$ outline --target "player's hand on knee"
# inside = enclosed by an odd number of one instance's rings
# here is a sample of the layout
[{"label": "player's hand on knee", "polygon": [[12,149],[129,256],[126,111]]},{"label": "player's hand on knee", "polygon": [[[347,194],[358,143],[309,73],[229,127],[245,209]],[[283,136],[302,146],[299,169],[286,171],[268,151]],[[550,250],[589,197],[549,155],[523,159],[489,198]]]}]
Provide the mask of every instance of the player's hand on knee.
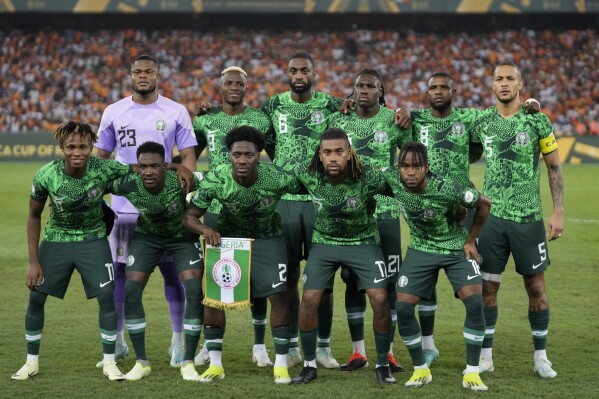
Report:
[{"label": "player's hand on knee", "polygon": [[455,219],[455,221],[460,222],[466,218],[468,210],[463,206],[460,205],[458,209],[457,209],[454,217]]},{"label": "player's hand on knee", "polygon": [[38,262],[33,262],[29,264],[29,266],[26,275],[26,284],[29,289],[33,291],[36,290],[37,285],[42,284],[44,279],[43,272],[41,266]]}]

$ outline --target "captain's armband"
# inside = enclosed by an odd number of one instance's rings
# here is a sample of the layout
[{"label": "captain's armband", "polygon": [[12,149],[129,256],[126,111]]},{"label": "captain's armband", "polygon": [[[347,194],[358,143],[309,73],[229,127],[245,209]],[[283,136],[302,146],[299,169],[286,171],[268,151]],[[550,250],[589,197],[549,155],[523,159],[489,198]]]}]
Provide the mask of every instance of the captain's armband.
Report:
[{"label": "captain's armband", "polygon": [[543,154],[547,154],[552,152],[558,148],[557,142],[554,135],[552,133],[551,135],[545,138],[540,139],[539,142],[540,147],[542,155]]}]

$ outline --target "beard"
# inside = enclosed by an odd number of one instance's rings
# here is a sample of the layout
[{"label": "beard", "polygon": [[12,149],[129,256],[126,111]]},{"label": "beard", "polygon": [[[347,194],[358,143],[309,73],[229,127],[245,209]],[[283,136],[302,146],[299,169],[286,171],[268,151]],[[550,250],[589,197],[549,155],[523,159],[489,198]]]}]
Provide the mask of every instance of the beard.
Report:
[{"label": "beard", "polygon": [[145,96],[154,92],[155,92],[156,89],[156,85],[152,86],[148,86],[148,88],[146,89],[140,89],[136,87],[132,87],[132,89],[133,91],[141,96]]},{"label": "beard", "polygon": [[304,82],[304,86],[302,87],[295,87],[292,81],[290,80],[289,79],[289,84],[290,88],[294,93],[298,94],[302,94],[310,91],[312,87],[312,80]]}]

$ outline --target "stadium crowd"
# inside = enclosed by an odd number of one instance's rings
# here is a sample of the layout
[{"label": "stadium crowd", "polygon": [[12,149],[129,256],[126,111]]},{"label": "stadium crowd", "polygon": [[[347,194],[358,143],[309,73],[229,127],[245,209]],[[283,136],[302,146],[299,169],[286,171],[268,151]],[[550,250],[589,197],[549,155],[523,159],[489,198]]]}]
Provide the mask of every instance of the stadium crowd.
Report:
[{"label": "stadium crowd", "polygon": [[314,88],[342,97],[350,94],[356,72],[366,65],[380,70],[387,85],[385,90],[388,107],[404,106],[411,109],[425,107],[426,79],[433,71],[446,70],[456,80],[458,93],[454,101],[455,106],[486,107],[495,103],[489,80],[494,65],[507,59],[518,63],[527,79],[522,92],[523,98],[534,97],[540,100],[543,112],[550,117],[557,135],[599,135],[599,36],[596,30],[542,31],[514,30],[480,34],[437,34],[375,30],[360,30],[345,32],[274,32],[232,29],[218,33],[153,30],[130,30],[90,31],[56,30],[27,33],[16,31],[2,32],[0,55],[0,134],[34,131],[51,131],[66,120],[80,120],[97,127],[105,107],[130,93],[127,62],[139,54],[148,53],[157,57],[161,63],[160,93],[186,106],[193,114],[200,98],[220,103],[219,72],[230,65],[242,66],[248,73],[250,88],[245,99],[252,107],[259,107],[270,95],[289,89],[285,73],[287,57],[298,50],[312,52],[319,78]]}]

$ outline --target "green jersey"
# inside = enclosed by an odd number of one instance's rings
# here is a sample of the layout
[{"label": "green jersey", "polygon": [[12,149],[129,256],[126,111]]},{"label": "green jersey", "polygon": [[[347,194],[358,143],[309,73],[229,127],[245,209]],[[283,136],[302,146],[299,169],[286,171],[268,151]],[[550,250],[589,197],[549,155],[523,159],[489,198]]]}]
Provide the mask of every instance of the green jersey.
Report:
[{"label": "green jersey", "polygon": [[47,164],[37,171],[33,179],[31,198],[36,201],[43,203],[50,197],[50,215],[44,230],[42,240],[52,242],[74,242],[106,237],[106,227],[102,220],[103,213],[100,204],[111,182],[117,178],[129,173],[130,167],[114,160],[102,159],[91,156],[88,162],[88,167],[83,177],[79,178],[73,178],[64,173],[64,159],[59,159]]},{"label": "green jersey", "polygon": [[349,178],[341,184],[333,185],[325,178],[321,178],[318,174],[308,171],[306,166],[301,166],[296,171],[298,178],[311,195],[315,211],[315,220],[312,244],[345,245],[375,244],[378,240],[378,234],[376,222],[373,216],[375,205],[374,195],[378,194],[393,195],[381,172],[365,169],[360,179],[356,181]]},{"label": "green jersey", "polygon": [[[264,134],[268,145],[273,144],[271,125],[269,117],[261,111],[246,106],[241,114],[231,116],[222,111],[222,107],[211,108],[206,114],[200,116],[196,116],[193,122],[193,127],[199,147],[207,149],[209,163],[208,168],[211,170],[222,164],[230,164],[229,151],[225,143],[225,138],[229,131],[236,127],[247,125],[255,128]],[[221,208],[216,200],[208,210],[208,212],[216,214],[220,213]]]},{"label": "green jersey", "polygon": [[469,208],[475,207],[481,195],[474,189],[469,186],[465,186],[456,180],[435,175],[429,175],[425,189],[421,192],[416,193],[408,190],[403,183],[397,171],[383,173],[400,205],[400,210],[410,229],[410,241],[409,248],[431,253],[442,254],[451,254],[457,251],[462,251],[468,235],[467,229],[454,219],[459,205]]},{"label": "green jersey", "polygon": [[[397,150],[404,144],[412,140],[411,131],[399,128],[394,122],[395,112],[385,107],[381,106],[378,113],[369,119],[358,116],[356,112],[345,115],[339,112],[332,115],[329,122],[329,126],[343,129],[347,134],[354,149],[361,160],[362,164],[373,169],[379,170],[394,166]],[[397,201],[391,197],[377,195],[375,198],[376,202],[376,216],[380,219],[389,219],[399,217]]]},{"label": "green jersey", "polygon": [[280,216],[276,209],[276,205],[283,194],[299,192],[300,184],[291,173],[285,172],[273,164],[259,164],[258,165],[258,180],[248,188],[237,183],[232,177],[232,165],[221,165],[207,173],[191,201],[192,205],[202,210],[206,210],[214,199],[222,203],[222,208],[217,225],[217,231],[224,237],[252,238],[258,239],[282,235],[282,230]]},{"label": "green jersey", "polygon": [[[286,170],[292,170],[297,163],[309,162],[312,158],[319,145],[321,134],[327,129],[329,116],[337,111],[343,100],[322,92],[314,91],[311,98],[303,103],[298,103],[291,99],[291,91],[271,96],[263,105],[261,109],[268,115],[271,121],[276,144],[275,149],[275,158],[272,162]],[[287,195],[282,198],[289,200],[310,201],[309,196],[293,196]]]},{"label": "green jersey", "polygon": [[426,109],[416,110],[411,113],[414,141],[424,144],[427,148],[430,170],[435,174],[452,178],[466,186],[470,185],[469,169],[470,165],[469,154],[470,143],[474,135],[472,129],[473,123],[483,111],[472,108],[454,108],[449,115],[443,118],[434,117],[430,108]]},{"label": "green jersey", "polygon": [[[225,138],[229,131],[237,127],[246,125],[254,127],[265,135],[270,134],[270,120],[267,115],[260,111],[246,106],[241,114],[230,116],[223,112],[222,107],[211,108],[206,114],[200,116],[196,116],[193,122],[193,128],[200,148],[207,148],[209,163],[209,170],[215,169],[218,165],[230,163],[229,155],[229,151],[225,144]],[[267,143],[271,143],[273,139],[267,136]]]},{"label": "green jersey", "polygon": [[[176,172],[167,169],[165,176],[164,185],[160,193],[155,195],[148,192],[143,185],[143,182],[139,173],[133,173],[115,180],[109,190],[114,194],[127,198],[139,212],[135,231],[141,233],[164,238],[178,238],[183,236],[187,231],[182,224],[182,218],[186,205],[186,191],[180,187]],[[195,186],[199,186],[199,181],[194,173]]]},{"label": "green jersey", "polygon": [[542,220],[539,161],[540,147],[539,141],[548,138],[553,135],[553,127],[548,117],[544,113],[528,114],[522,109],[515,115],[507,119],[498,114],[495,105],[485,110],[475,123],[475,128],[478,135],[477,140],[483,144],[485,154],[486,164],[483,193],[492,200],[491,214],[499,218],[521,223],[527,223]]}]

